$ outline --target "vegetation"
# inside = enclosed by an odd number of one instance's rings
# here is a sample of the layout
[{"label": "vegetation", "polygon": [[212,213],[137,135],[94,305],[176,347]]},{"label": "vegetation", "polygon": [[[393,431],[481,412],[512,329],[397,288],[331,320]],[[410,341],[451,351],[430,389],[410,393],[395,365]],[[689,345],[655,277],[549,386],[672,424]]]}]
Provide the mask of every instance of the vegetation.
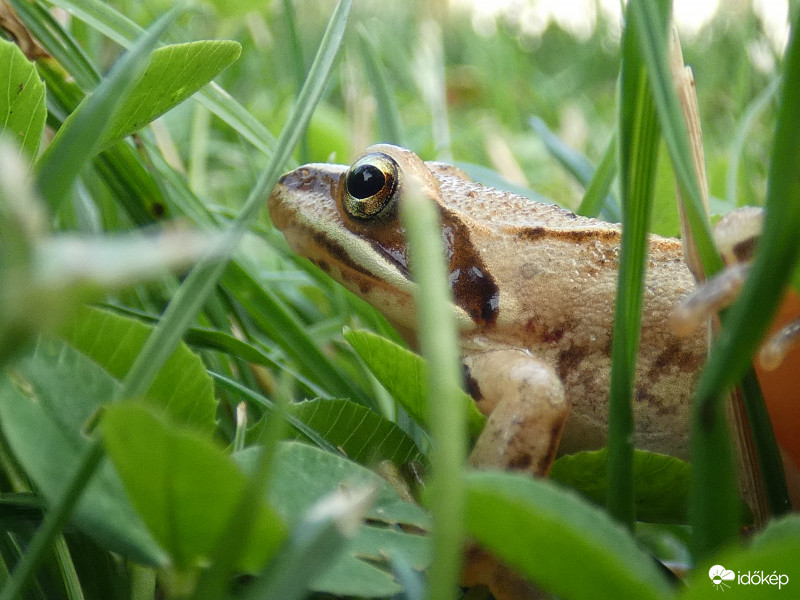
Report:
[{"label": "vegetation", "polygon": [[[744,2],[717,16],[683,43],[696,79],[713,214],[766,202],[765,240],[747,288],[728,314],[694,402],[692,464],[631,449],[627,430],[637,329],[645,232],[678,235],[675,180],[688,207],[690,225],[709,273],[720,263],[710,245],[684,124],[666,66],[669,2],[630,1],[623,27],[603,13],[579,36],[551,23],[535,33],[509,16],[474,24],[469,13],[437,3],[209,2],[188,6],[163,1],[11,0],[0,4],[0,123],[0,518],[0,599],[314,598],[488,598],[456,587],[463,540],[468,535],[550,593],[560,598],[705,598],[709,593],[709,566],[779,578],[759,585],[758,597],[785,594],[798,574],[800,519],[786,515],[786,491],[768,424],[755,432],[767,478],[768,524],[746,537],[740,530],[752,523],[739,498],[729,436],[722,417],[724,392],[744,377],[750,414],[764,414],[747,367],[798,261],[800,134],[800,39],[782,48]],[[420,341],[429,366],[409,351],[379,314],[290,252],[262,206],[282,171],[305,162],[346,161],[373,141],[399,142],[426,158],[453,161],[482,182],[557,202],[585,214],[623,221],[626,231],[616,334],[610,448],[559,458],[548,481],[462,468],[465,440],[480,430],[484,419],[458,389],[455,340],[433,336]],[[415,271],[432,323],[448,319],[432,220],[422,213],[411,250],[433,272]],[[411,465],[431,473],[427,490],[401,479]],[[658,567],[657,560],[689,569],[682,581]],[[740,582],[726,591],[743,596],[754,592]]]}]

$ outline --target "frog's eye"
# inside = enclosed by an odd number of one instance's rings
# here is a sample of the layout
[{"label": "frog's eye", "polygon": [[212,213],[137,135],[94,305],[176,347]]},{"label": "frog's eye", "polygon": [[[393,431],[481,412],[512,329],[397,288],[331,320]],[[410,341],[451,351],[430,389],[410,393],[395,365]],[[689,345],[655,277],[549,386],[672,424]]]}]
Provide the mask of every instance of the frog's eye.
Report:
[{"label": "frog's eye", "polygon": [[396,191],[398,178],[398,164],[389,156],[382,153],[371,153],[364,156],[351,166],[345,177],[344,208],[350,216],[361,219],[370,219],[380,215],[390,203]]}]

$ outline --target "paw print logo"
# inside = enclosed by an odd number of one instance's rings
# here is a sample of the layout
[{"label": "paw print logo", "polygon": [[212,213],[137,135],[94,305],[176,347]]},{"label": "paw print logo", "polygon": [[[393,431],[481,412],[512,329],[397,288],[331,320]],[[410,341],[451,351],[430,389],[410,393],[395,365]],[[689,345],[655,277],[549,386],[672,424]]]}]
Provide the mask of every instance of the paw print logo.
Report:
[{"label": "paw print logo", "polygon": [[715,589],[724,591],[725,588],[731,588],[725,581],[730,581],[735,579],[734,571],[725,569],[722,565],[715,565],[710,568],[709,572],[709,576]]}]

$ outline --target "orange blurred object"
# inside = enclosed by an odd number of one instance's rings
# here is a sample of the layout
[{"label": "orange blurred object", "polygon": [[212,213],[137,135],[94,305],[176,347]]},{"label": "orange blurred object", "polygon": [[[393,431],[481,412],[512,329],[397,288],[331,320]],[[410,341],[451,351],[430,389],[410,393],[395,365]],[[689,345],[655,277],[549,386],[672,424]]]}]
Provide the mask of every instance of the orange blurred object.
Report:
[{"label": "orange blurred object", "polygon": [[[780,366],[773,370],[765,370],[756,363],[756,370],[776,437],[783,459],[789,491],[794,507],[800,510],[800,423],[800,345],[792,349]],[[770,331],[773,333],[790,322],[800,318],[800,298],[793,290],[787,294]]]}]

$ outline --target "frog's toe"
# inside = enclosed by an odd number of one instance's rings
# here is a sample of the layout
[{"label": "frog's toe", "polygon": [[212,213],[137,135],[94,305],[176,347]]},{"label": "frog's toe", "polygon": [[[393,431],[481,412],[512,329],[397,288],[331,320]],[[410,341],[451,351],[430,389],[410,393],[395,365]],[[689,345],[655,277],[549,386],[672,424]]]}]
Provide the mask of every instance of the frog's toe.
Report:
[{"label": "frog's toe", "polygon": [[747,276],[749,269],[749,263],[737,263],[726,268],[710,279],[698,285],[674,310],[671,316],[670,326],[675,334],[684,337],[692,334],[711,317],[720,310],[730,305],[738,295]]},{"label": "frog's toe", "polygon": [[[737,263],[725,269],[715,276],[700,285],[675,308],[671,316],[670,327],[675,334],[684,337],[690,335],[716,313],[732,304],[740,292],[749,271],[749,263]],[[790,351],[800,343],[800,318],[796,318],[781,327],[769,336],[760,349],[758,355],[759,364],[767,370],[772,370],[780,366]]]},{"label": "frog's toe", "polygon": [[800,317],[784,326],[771,336],[767,340],[761,348],[758,356],[761,366],[767,370],[773,370],[782,364],[788,354],[800,341]]}]

